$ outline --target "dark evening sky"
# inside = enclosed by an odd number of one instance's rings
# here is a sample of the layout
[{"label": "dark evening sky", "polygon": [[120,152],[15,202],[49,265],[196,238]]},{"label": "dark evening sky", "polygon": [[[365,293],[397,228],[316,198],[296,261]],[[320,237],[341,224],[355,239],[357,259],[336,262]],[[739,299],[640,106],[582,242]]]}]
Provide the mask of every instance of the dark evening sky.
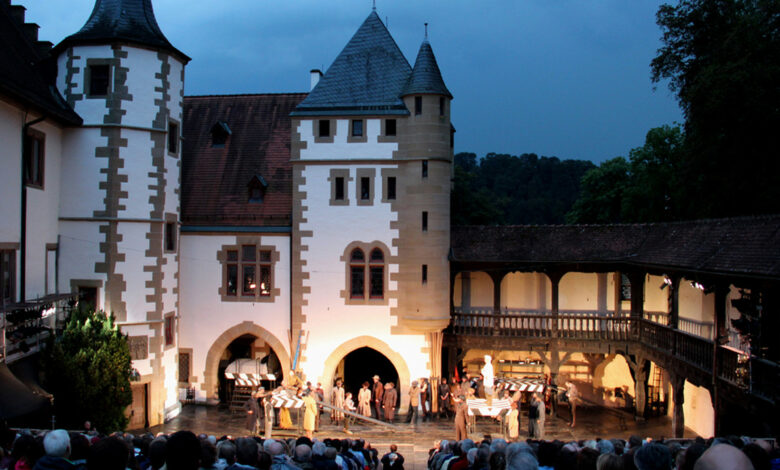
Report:
[{"label": "dark evening sky", "polygon": [[[411,64],[424,35],[424,23],[429,22],[429,37],[445,81],[454,96],[452,120],[456,128],[456,152],[471,151],[481,156],[488,152],[518,154],[531,151],[540,155],[601,161],[623,154],[644,143],[644,135],[650,128],[683,120],[675,99],[662,82],[654,92],[649,65],[660,45],[661,32],[654,20],[660,0],[540,1],[536,0],[377,0],[377,11]],[[224,1],[202,0],[153,0],[157,22],[172,44],[193,58],[186,70],[186,95],[308,91],[310,68],[327,68],[371,11],[371,0],[244,0]],[[56,43],[80,28],[88,18],[95,0],[12,0],[27,7],[27,21],[40,24],[40,39]]]}]

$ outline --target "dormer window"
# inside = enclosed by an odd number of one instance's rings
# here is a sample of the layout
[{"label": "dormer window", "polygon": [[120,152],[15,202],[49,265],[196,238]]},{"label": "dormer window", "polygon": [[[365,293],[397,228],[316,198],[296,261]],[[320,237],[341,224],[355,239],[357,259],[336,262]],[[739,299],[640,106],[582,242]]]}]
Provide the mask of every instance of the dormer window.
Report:
[{"label": "dormer window", "polygon": [[223,148],[225,145],[228,138],[232,133],[232,132],[227,123],[223,121],[217,121],[211,129],[212,145],[210,145],[214,148]]},{"label": "dormer window", "polygon": [[265,195],[268,184],[261,175],[255,175],[250,181],[248,185],[248,201],[251,203],[262,203]]}]

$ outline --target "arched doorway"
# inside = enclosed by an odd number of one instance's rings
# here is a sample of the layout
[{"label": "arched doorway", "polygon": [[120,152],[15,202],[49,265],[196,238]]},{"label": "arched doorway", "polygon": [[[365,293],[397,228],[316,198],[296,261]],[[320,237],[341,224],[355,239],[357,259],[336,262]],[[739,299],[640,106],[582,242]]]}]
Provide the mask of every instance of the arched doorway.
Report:
[{"label": "arched doorway", "polygon": [[335,377],[339,377],[343,378],[346,392],[353,392],[353,398],[357,401],[357,394],[363,382],[373,383],[372,378],[375,375],[379,375],[382,383],[393,382],[398,388],[398,373],[389,359],[379,352],[369,347],[362,347],[351,352],[344,357],[337,367]]},{"label": "arched doorway", "polygon": [[244,334],[233,340],[224,351],[219,362],[217,375],[219,383],[218,396],[220,403],[226,403],[230,397],[232,389],[232,382],[225,377],[225,372],[227,367],[239,360],[244,360],[246,370],[240,371],[266,375],[272,374],[278,379],[274,381],[263,380],[262,385],[268,388],[274,386],[282,380],[283,374],[280,361],[274,349],[262,339],[252,334]]},{"label": "arched doorway", "polygon": [[[341,363],[351,352],[361,349],[369,349],[377,352],[392,365],[396,372],[397,376],[396,386],[401,410],[405,410],[409,401],[408,393],[411,377],[409,369],[403,357],[386,343],[374,337],[368,336],[361,336],[352,339],[342,344],[333,351],[324,362],[323,374],[320,379],[327,395],[331,392],[335,377]],[[388,381],[379,374],[384,384]],[[368,370],[369,377],[375,374]]]},{"label": "arched doorway", "polygon": [[[203,388],[210,402],[215,403],[219,398],[220,376],[224,376],[224,368],[222,374],[219,373],[220,365],[226,352],[231,350],[236,353],[240,353],[246,350],[250,338],[238,339],[246,336],[254,337],[254,345],[261,341],[277,356],[281,370],[279,380],[288,375],[290,370],[290,357],[282,342],[267,330],[249,321],[245,321],[230,328],[220,335],[210,347],[206,357],[205,368],[203,372],[204,381]],[[231,346],[238,338],[237,344]]]}]

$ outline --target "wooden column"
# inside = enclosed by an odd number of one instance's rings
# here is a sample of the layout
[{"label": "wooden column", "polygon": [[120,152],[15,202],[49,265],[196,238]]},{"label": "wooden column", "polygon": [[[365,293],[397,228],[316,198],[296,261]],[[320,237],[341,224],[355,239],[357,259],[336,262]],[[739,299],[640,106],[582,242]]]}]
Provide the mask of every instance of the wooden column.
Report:
[{"label": "wooden column", "polygon": [[720,430],[720,413],[719,368],[719,347],[727,341],[726,327],[725,323],[726,315],[726,301],[730,286],[722,284],[716,284],[714,288],[715,301],[714,310],[713,352],[712,357],[712,398],[714,413],[714,426],[715,434],[719,436]]},{"label": "wooden column", "polygon": [[499,272],[490,272],[489,274],[493,282],[493,330],[497,335],[500,328],[500,319],[495,316],[501,315],[501,283],[506,274],[506,271],[501,271]]},{"label": "wooden column", "polygon": [[554,271],[552,272],[547,272],[546,274],[550,280],[551,284],[551,308],[552,326],[553,338],[557,339],[558,335],[559,309],[559,283],[565,272]]},{"label": "wooden column", "polygon": [[677,373],[669,372],[669,375],[672,392],[672,400],[674,405],[672,418],[673,434],[673,438],[682,438],[684,434],[684,412],[683,408],[684,400],[684,391],[685,377],[682,375]]},{"label": "wooden column", "polygon": [[668,276],[672,283],[668,285],[669,293],[669,326],[677,330],[679,326],[679,299],[680,281],[681,279],[679,275]]},{"label": "wooden column", "polygon": [[631,316],[636,319],[640,319],[643,318],[644,306],[644,295],[645,273],[640,271],[641,272],[629,272],[627,275],[631,283]]},{"label": "wooden column", "polygon": [[625,357],[630,368],[631,374],[635,382],[635,419],[638,421],[644,421],[645,417],[645,412],[647,397],[647,383],[649,368],[649,361],[642,356],[636,355],[637,356],[627,355]]}]

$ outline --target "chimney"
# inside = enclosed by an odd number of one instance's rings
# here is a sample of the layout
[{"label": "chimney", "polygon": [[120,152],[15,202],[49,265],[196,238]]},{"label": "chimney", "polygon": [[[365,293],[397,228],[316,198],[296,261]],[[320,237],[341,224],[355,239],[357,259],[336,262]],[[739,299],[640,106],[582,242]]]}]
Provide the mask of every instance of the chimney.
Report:
[{"label": "chimney", "polygon": [[318,83],[323,74],[319,69],[313,69],[310,71],[311,77],[311,81],[310,90],[313,90]]},{"label": "chimney", "polygon": [[36,50],[41,57],[48,55],[53,47],[53,43],[49,41],[40,41],[40,40],[35,43]]},{"label": "chimney", "polygon": [[19,25],[25,24],[24,23],[26,9],[24,6],[18,5],[11,5],[10,10],[11,16],[15,22]]},{"label": "chimney", "polygon": [[39,25],[32,23],[24,23],[23,28],[26,37],[30,43],[35,44],[38,40]]}]

